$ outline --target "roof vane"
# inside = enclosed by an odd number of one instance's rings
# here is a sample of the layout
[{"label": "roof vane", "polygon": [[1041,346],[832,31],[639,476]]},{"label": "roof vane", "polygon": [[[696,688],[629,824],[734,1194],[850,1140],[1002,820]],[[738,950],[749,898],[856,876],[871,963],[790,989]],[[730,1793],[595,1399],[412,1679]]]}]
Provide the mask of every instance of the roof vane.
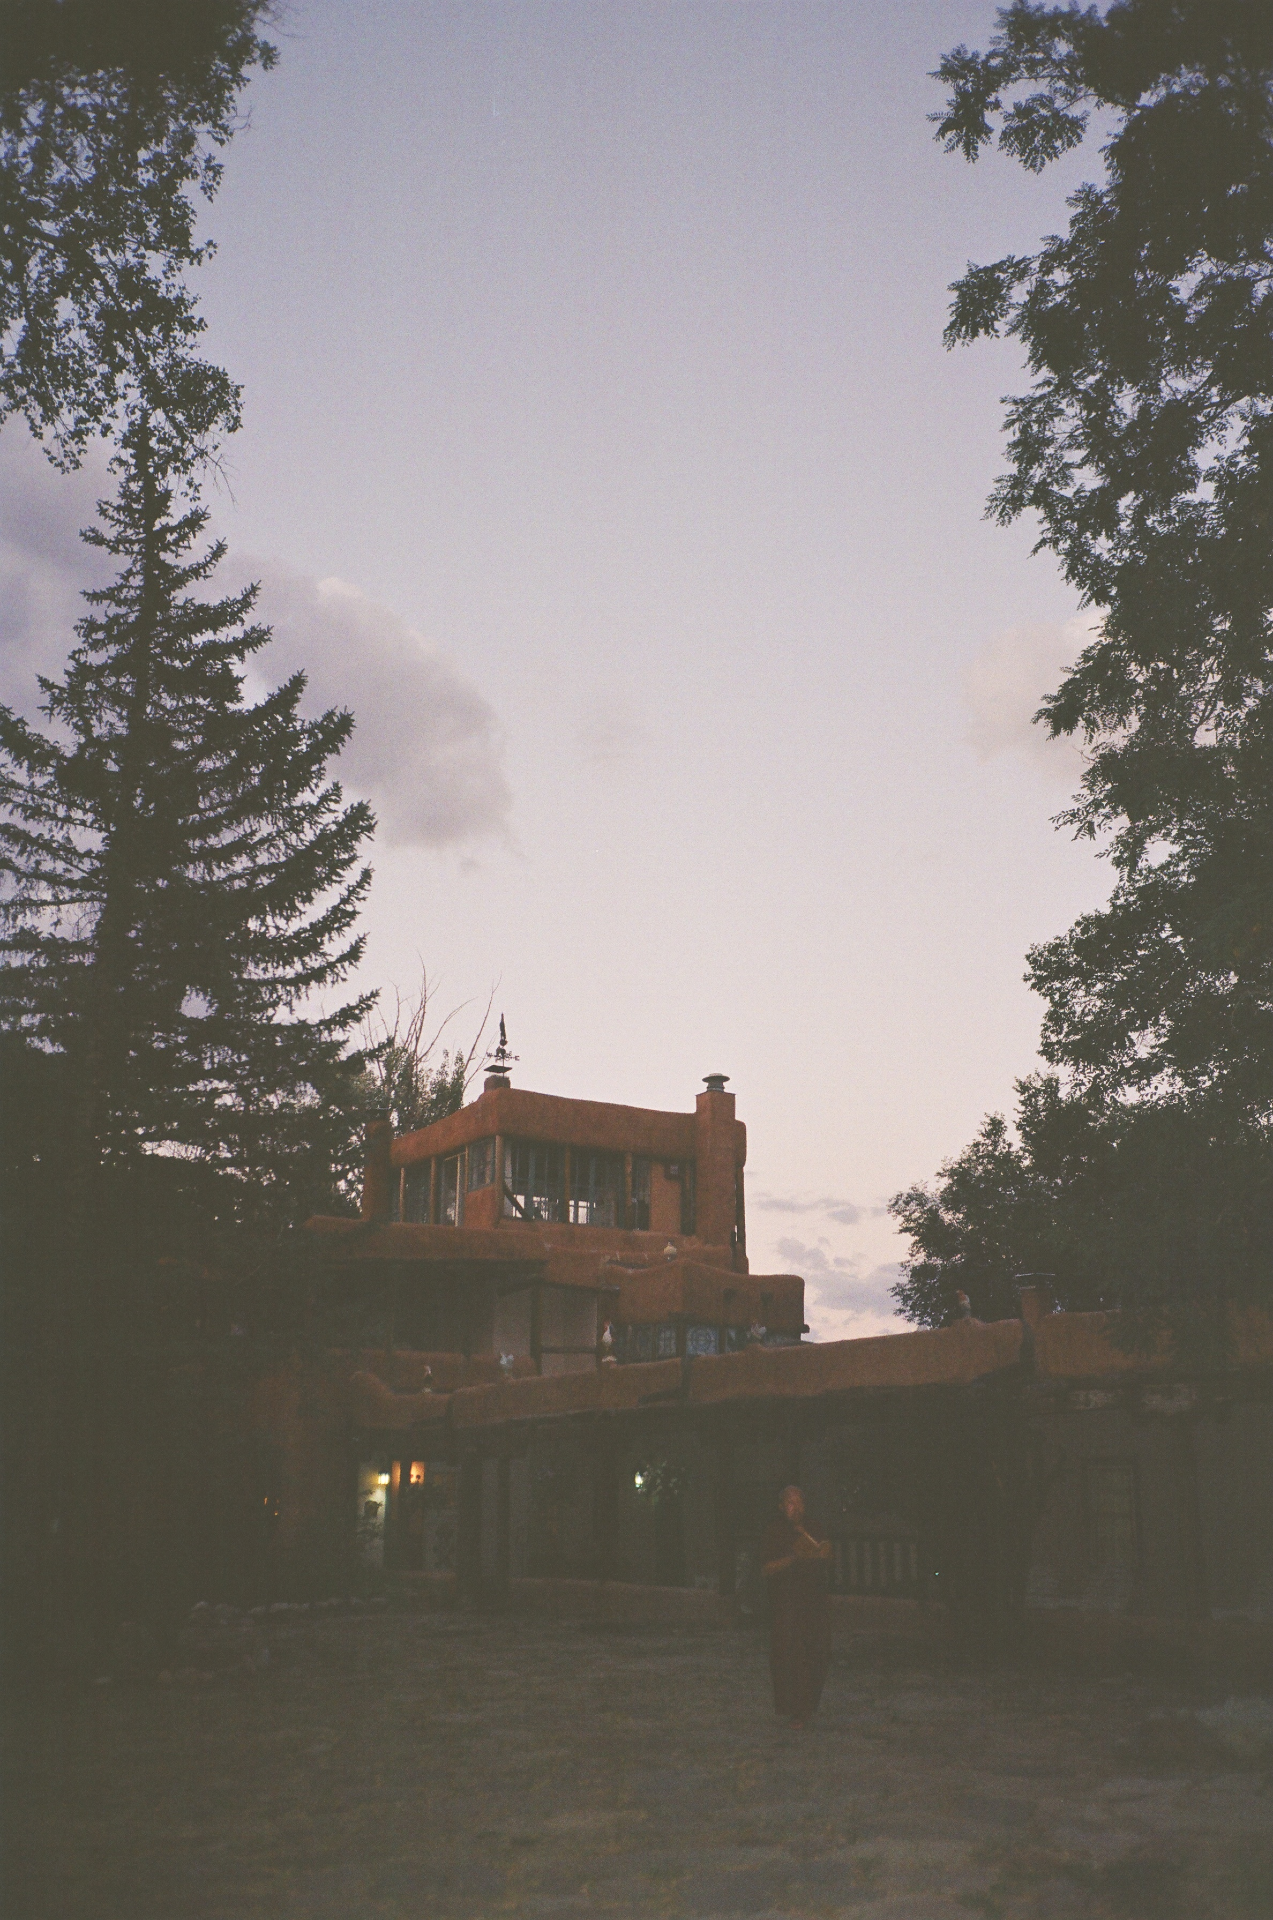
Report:
[{"label": "roof vane", "polygon": [[504,1016],[501,1012],[499,1024],[499,1039],[497,1045],[488,1056],[487,1064],[489,1069],[486,1085],[489,1089],[493,1081],[498,1085],[507,1085],[510,1065],[520,1057],[509,1050]]}]

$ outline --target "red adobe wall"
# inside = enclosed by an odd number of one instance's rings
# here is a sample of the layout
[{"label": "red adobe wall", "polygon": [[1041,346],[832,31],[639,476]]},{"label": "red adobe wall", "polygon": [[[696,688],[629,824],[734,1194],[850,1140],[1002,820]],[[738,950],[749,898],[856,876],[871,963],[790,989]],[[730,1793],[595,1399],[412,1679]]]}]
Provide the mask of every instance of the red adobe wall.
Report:
[{"label": "red adobe wall", "polygon": [[685,1159],[695,1153],[695,1118],[691,1115],[562,1098],[520,1088],[505,1087],[486,1090],[477,1099],[429,1127],[402,1136],[393,1142],[392,1164],[396,1167],[452,1152],[475,1141],[496,1135],[587,1147],[599,1151],[628,1152],[663,1160]]},{"label": "red adobe wall", "polygon": [[619,1299],[613,1317],[619,1325],[655,1324],[679,1318],[710,1325],[748,1327],[757,1321],[766,1325],[770,1332],[798,1339],[803,1331],[804,1280],[795,1275],[749,1275],[684,1259],[672,1263],[635,1270],[616,1269],[620,1284]]},{"label": "red adobe wall", "polygon": [[[651,1164],[650,1232],[680,1238],[681,1182],[666,1173],[667,1166],[693,1161],[696,1169],[696,1239],[706,1246],[734,1250],[739,1181],[746,1158],[746,1127],[736,1119],[734,1095],[719,1090],[699,1094],[694,1115],[569,1099],[506,1086],[488,1087],[475,1101],[428,1127],[394,1139],[388,1121],[372,1121],[367,1128],[367,1164],[361,1210],[364,1218],[386,1218],[391,1211],[393,1188],[401,1168],[434,1158],[442,1158],[483,1139],[521,1138],[648,1158]],[[502,1229],[505,1225],[499,1168],[492,1184],[464,1194],[465,1229]],[[733,1264],[745,1272],[746,1263],[740,1248]]]}]

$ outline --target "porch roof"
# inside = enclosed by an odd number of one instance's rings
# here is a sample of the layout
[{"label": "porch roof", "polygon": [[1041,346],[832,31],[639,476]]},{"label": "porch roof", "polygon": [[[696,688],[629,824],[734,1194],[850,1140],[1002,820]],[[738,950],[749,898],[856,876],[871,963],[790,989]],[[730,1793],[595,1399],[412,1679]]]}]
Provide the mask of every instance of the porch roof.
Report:
[{"label": "porch roof", "polygon": [[[1043,1315],[1029,1330],[1020,1319],[989,1323],[967,1320],[939,1330],[917,1330],[856,1340],[778,1348],[753,1347],[737,1354],[651,1362],[546,1376],[515,1372],[512,1377],[459,1387],[448,1395],[396,1394],[369,1372],[356,1377],[366,1425],[409,1426],[417,1403],[430,1423],[447,1417],[457,1433],[573,1416],[631,1413],[665,1404],[704,1409],[732,1404],[792,1402],[860,1391],[969,1386],[1028,1361],[1035,1379],[1086,1380],[1124,1376],[1151,1378],[1181,1371],[1179,1360],[1164,1346],[1149,1354],[1131,1354],[1115,1342],[1115,1315],[1101,1314]],[[1273,1367],[1273,1320],[1252,1311],[1235,1319],[1230,1365],[1240,1368]]]}]

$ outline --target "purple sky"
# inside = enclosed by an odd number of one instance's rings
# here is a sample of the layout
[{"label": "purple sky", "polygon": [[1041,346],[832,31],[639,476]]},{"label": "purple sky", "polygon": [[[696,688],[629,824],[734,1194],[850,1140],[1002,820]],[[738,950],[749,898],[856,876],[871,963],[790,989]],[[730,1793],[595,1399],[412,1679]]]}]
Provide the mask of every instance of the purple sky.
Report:
[{"label": "purple sky", "polygon": [[[999,395],[1023,384],[1012,346],[943,352],[946,287],[968,261],[1026,249],[1065,220],[1064,194],[1100,164],[1089,149],[1037,181],[993,157],[974,168],[942,154],[924,117],[941,99],[927,73],[957,40],[986,44],[994,8],[964,0],[898,0],[898,4],[378,4],[293,0],[280,33],[280,68],[257,82],[209,224],[220,250],[201,283],[211,349],[246,385],[246,417],[214,507],[238,576],[260,575],[278,635],[270,672],[308,664],[316,697],[351,704],[361,723],[344,775],[380,812],[367,975],[409,994],[427,963],[441,1008],[498,990],[523,1084],[558,1093],[683,1109],[710,1070],[728,1071],[748,1132],[752,1268],[804,1271],[815,1335],[876,1330],[901,1246],[881,1211],[887,1197],[959,1149],[1034,1062],[1040,1008],[1021,982],[1024,951],[1105,895],[1107,869],[1048,824],[1075,780],[1076,755],[1035,738],[1028,718],[1080,641],[1076,602],[1024,526],[1004,533],[981,517],[1001,456]],[[6,697],[28,707],[32,670],[64,653],[96,479],[60,480],[11,426],[0,445]]]}]

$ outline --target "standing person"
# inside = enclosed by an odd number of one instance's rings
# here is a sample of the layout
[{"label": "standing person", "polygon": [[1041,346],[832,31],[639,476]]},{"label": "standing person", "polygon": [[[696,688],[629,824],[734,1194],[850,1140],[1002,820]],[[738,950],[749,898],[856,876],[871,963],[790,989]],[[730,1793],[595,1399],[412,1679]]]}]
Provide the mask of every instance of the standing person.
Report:
[{"label": "standing person", "polygon": [[762,1570],[768,1583],[771,1623],[771,1667],[776,1711],[801,1727],[818,1706],[829,1658],[829,1621],[826,1567],[831,1554],[831,1543],[816,1536],[805,1523],[805,1504],[800,1488],[788,1485],[779,1497],[779,1511],[768,1526],[762,1544]]}]

